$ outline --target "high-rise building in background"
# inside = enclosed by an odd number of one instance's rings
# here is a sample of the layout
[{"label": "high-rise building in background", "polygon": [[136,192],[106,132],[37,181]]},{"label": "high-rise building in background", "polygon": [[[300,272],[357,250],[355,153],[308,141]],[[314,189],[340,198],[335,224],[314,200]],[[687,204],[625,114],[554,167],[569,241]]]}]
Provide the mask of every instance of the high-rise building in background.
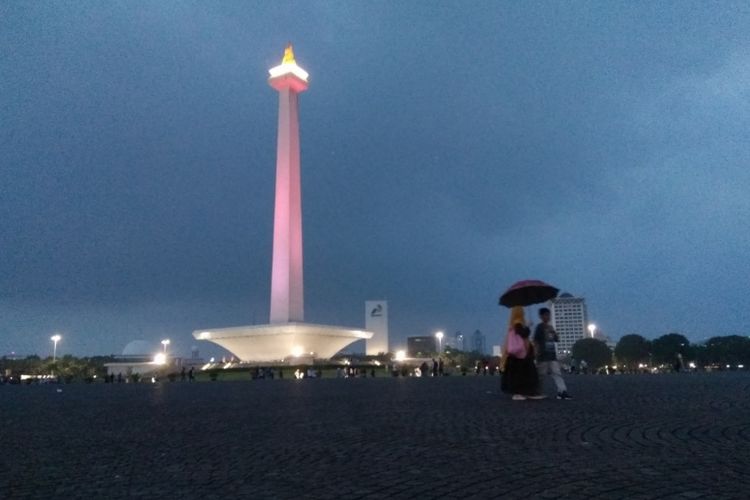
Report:
[{"label": "high-rise building in background", "polygon": [[584,298],[580,297],[575,297],[568,293],[563,293],[558,298],[551,300],[551,319],[553,326],[557,332],[559,337],[559,341],[557,345],[558,354],[563,355],[569,355],[575,342],[587,336],[587,312]]},{"label": "high-rise building in background", "polygon": [[480,330],[476,330],[472,335],[471,343],[473,352],[477,352],[481,354],[486,354],[486,341],[485,336]]},{"label": "high-rise building in background", "polygon": [[466,351],[466,344],[465,337],[463,333],[458,331],[451,335],[446,335],[443,341],[445,348],[448,349],[448,348],[462,351]]}]

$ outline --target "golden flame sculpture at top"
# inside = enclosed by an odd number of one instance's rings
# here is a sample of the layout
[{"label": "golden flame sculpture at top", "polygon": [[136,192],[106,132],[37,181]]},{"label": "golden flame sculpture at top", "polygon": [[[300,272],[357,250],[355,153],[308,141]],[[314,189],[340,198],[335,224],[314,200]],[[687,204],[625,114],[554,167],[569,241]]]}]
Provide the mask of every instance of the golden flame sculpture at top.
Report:
[{"label": "golden flame sculpture at top", "polygon": [[293,50],[293,46],[290,42],[285,49],[284,54],[282,61],[282,64],[292,64],[296,63]]}]

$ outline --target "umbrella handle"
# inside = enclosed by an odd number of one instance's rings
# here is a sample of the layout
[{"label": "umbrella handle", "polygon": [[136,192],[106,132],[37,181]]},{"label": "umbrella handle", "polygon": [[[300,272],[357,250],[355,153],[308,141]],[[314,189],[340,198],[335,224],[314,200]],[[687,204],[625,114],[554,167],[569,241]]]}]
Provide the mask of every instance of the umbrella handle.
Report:
[{"label": "umbrella handle", "polygon": [[[532,317],[530,313],[528,314],[526,314],[527,320],[527,324],[526,326],[531,329],[531,328],[534,324],[533,320],[531,319]],[[529,308],[531,308],[531,306],[526,306]]]}]

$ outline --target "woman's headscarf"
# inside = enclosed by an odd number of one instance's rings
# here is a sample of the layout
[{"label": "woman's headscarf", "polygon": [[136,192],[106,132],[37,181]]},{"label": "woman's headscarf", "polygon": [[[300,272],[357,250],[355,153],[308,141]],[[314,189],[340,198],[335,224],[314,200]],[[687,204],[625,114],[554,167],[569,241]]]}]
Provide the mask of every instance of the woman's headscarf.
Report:
[{"label": "woman's headscarf", "polygon": [[519,323],[525,326],[526,324],[524,313],[524,308],[520,306],[515,306],[511,308],[510,313],[509,329],[514,327],[515,324]]},{"label": "woman's headscarf", "polygon": [[526,324],[524,313],[524,308],[521,306],[515,306],[511,308],[508,328],[505,337],[502,350],[502,356],[500,364],[500,368],[504,369],[507,358],[508,342],[509,332],[514,329],[515,324],[519,323],[525,326]]}]

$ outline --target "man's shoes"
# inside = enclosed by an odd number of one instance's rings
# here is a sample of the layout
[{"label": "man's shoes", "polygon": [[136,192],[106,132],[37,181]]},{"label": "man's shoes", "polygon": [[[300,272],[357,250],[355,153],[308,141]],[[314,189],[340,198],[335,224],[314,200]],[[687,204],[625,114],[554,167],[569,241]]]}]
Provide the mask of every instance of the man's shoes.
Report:
[{"label": "man's shoes", "polygon": [[574,399],[566,392],[568,391],[564,391],[557,394],[557,399],[560,400],[570,400]]},{"label": "man's shoes", "polygon": [[512,396],[512,400],[525,400],[528,399],[524,396],[520,394],[515,394]]}]

